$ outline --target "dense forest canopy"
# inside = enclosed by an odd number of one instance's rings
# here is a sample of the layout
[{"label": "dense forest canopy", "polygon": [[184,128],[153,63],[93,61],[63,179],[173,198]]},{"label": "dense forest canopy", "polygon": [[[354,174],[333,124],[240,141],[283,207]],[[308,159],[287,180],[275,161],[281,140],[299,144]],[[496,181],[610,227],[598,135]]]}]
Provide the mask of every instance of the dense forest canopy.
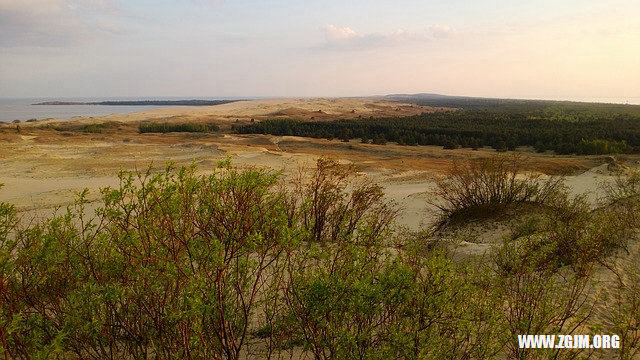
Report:
[{"label": "dense forest canopy", "polygon": [[384,96],[386,100],[410,103],[426,106],[458,108],[468,110],[489,110],[505,112],[524,112],[532,114],[545,114],[561,112],[565,114],[581,114],[583,117],[589,113],[593,115],[600,114],[608,114],[612,113],[621,114],[640,115],[640,105],[635,105],[608,103],[594,103],[570,101],[540,100],[514,99],[486,98],[455,96],[450,96],[435,94],[417,94],[409,95],[399,94]]},{"label": "dense forest canopy", "polygon": [[287,120],[274,119],[248,125],[235,126],[237,133],[251,133],[298,136],[347,140],[356,139],[377,144],[395,142],[401,145],[436,145],[451,149],[462,147],[475,149],[489,146],[499,151],[514,150],[520,146],[530,146],[541,152],[551,150],[559,154],[602,154],[640,152],[640,106],[542,101],[459,98],[441,98],[407,98],[403,100],[424,105],[454,107],[460,110],[428,113],[410,117],[394,118],[337,120],[328,122]]}]

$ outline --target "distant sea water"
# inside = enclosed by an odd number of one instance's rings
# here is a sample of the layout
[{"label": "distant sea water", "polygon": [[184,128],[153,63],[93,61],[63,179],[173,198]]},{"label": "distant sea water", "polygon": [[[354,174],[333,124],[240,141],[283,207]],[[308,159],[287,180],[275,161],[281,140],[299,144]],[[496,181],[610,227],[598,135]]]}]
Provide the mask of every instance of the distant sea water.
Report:
[{"label": "distant sea water", "polygon": [[126,97],[110,98],[0,98],[0,122],[10,122],[14,120],[18,120],[25,121],[31,119],[40,119],[53,118],[68,119],[79,116],[84,117],[99,116],[137,112],[158,108],[168,107],[166,106],[132,106],[86,105],[32,105],[32,104],[49,101],[82,102],[94,102],[124,100],[231,100],[227,98],[177,97],[160,97],[138,98]]}]

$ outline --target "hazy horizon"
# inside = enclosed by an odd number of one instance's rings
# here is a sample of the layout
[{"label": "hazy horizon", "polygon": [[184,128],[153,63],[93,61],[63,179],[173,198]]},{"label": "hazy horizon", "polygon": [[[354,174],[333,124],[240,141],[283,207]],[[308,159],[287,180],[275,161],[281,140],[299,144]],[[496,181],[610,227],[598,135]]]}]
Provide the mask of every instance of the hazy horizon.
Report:
[{"label": "hazy horizon", "polygon": [[585,102],[583,103],[590,103],[640,105],[640,97],[624,97],[620,98],[614,97],[571,98],[558,98],[554,99],[546,98],[504,98],[450,94],[441,94],[429,92],[419,92],[417,93],[372,94],[368,95],[338,96],[323,95],[309,96],[227,96],[203,95],[186,95],[178,96],[172,95],[150,96],[129,96],[125,95],[119,96],[39,96],[9,97],[0,96],[0,100],[17,100],[38,102],[43,101],[53,101],[57,100],[66,101],[75,101],[79,102],[88,101],[149,100],[250,100],[273,99],[302,98],[300,99],[325,98],[370,98],[383,97],[393,95],[419,95],[426,94],[447,97],[476,98],[536,101]]},{"label": "hazy horizon", "polygon": [[626,1],[566,0],[562,1],[538,0],[522,3],[504,0],[493,0],[480,3],[469,0],[455,0],[448,2],[405,0],[304,1],[286,0],[263,2],[248,0],[157,0],[0,0],[0,98],[41,98],[194,97],[240,98],[245,97],[317,97],[366,96],[426,92],[458,96],[624,103],[640,103],[640,21],[640,4]]}]

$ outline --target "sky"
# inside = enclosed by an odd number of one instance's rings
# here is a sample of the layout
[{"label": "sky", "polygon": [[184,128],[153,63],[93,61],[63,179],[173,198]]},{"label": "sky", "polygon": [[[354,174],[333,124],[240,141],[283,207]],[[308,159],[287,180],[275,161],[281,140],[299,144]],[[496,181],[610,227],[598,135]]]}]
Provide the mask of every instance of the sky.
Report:
[{"label": "sky", "polygon": [[640,101],[640,1],[636,0],[481,0],[165,0],[0,0],[0,97],[143,97],[166,96],[217,97],[356,96],[423,92],[470,96],[583,100],[602,99]]}]

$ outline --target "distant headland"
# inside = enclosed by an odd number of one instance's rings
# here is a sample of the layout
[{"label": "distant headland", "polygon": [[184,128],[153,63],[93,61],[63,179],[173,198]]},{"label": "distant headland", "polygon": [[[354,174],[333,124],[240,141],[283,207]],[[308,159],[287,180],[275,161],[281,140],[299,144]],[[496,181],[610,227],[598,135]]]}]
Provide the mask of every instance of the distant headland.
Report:
[{"label": "distant headland", "polygon": [[89,102],[50,101],[31,104],[34,105],[95,105],[118,106],[209,106],[220,105],[234,102],[242,100],[128,100],[126,101],[111,101]]}]

